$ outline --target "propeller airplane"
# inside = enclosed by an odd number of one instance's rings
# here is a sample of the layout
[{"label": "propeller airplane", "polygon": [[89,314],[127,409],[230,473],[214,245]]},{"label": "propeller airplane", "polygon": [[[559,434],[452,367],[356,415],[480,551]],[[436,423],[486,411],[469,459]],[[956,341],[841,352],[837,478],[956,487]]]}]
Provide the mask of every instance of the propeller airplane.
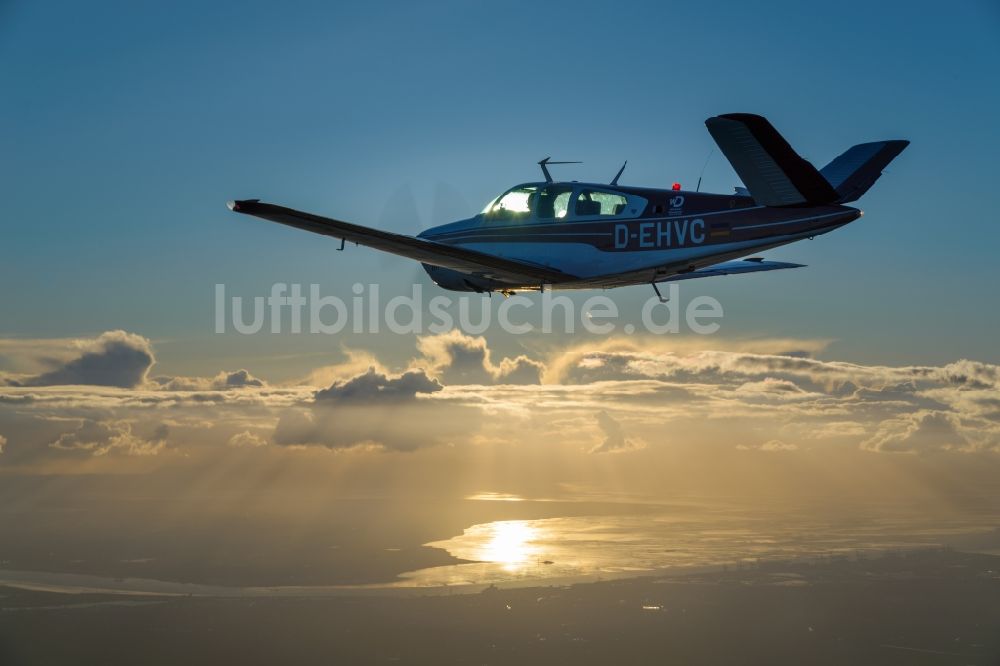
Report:
[{"label": "propeller airplane", "polygon": [[883,170],[910,142],[892,139],[853,146],[820,170],[798,155],[765,117],[737,112],[706,119],[708,130],[745,185],[730,195],[685,191],[676,182],[671,190],[619,185],[625,164],[609,184],[554,181],[548,166],[567,162],[539,161],[545,181],[520,184],[500,194],[475,216],[426,230],[416,236],[397,234],[250,199],[229,202],[230,210],[328,236],[361,245],[420,261],[435,284],[448,290],[511,294],[521,290],[609,288],[650,283],[662,301],[657,284],[661,282],[802,267],[797,264],[746,256],[832,231],[862,217],[862,210],[846,205],[859,199],[881,175]]}]

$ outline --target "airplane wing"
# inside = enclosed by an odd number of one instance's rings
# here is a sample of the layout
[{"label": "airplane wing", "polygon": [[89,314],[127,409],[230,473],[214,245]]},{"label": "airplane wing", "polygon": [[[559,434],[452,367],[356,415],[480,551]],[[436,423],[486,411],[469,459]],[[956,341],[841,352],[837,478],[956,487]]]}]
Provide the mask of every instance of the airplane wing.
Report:
[{"label": "airplane wing", "polygon": [[676,274],[657,281],[658,282],[666,282],[734,274],[757,272],[803,267],[806,265],[793,263],[764,260],[758,257],[751,258],[725,262],[689,272]]},{"label": "airplane wing", "polygon": [[516,284],[551,284],[573,280],[575,276],[547,267],[505,258],[415,237],[383,231],[253,200],[230,201],[227,206],[235,212],[247,214],[319,234],[329,236],[412,259],[424,263],[483,277]]}]

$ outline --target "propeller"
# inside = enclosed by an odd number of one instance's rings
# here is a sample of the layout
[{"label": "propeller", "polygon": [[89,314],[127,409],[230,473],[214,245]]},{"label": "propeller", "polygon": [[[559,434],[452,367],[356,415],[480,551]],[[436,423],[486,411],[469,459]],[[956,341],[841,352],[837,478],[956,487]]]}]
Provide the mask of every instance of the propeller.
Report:
[{"label": "propeller", "polygon": [[[418,234],[425,228],[418,210],[417,202],[412,187],[406,183],[396,188],[386,199],[378,218],[376,227],[391,232],[413,236]],[[379,252],[378,265],[383,269],[398,268],[401,262],[406,260],[390,254]]]}]

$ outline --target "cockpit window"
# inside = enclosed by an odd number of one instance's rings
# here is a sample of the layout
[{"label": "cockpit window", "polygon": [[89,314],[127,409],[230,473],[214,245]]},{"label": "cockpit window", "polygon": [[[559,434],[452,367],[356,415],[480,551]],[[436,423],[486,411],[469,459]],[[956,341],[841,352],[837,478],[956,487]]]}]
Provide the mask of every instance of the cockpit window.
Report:
[{"label": "cockpit window", "polygon": [[623,194],[585,189],[580,191],[575,204],[575,215],[580,216],[617,216],[622,215],[629,202]]},{"label": "cockpit window", "polygon": [[573,189],[571,186],[555,185],[551,185],[540,190],[537,197],[537,207],[535,208],[538,218],[543,219],[561,219],[567,216],[569,204]]},{"label": "cockpit window", "polygon": [[554,222],[564,220],[611,218],[625,219],[638,217],[646,208],[647,200],[637,195],[595,188],[591,186],[566,183],[535,183],[519,185],[502,194],[487,205],[481,214],[489,221],[527,221],[531,219]]},{"label": "cockpit window", "polygon": [[486,216],[492,219],[512,219],[520,217],[525,217],[532,212],[537,204],[537,198],[538,186],[524,186],[511,189],[502,195],[491,204],[485,212]]}]

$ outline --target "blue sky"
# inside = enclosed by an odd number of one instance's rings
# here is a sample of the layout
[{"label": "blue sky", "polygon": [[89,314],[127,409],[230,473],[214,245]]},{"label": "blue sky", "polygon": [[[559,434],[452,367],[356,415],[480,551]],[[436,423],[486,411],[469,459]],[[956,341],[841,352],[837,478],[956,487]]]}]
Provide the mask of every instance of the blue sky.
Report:
[{"label": "blue sky", "polygon": [[[994,204],[1000,136],[991,123],[1000,113],[1000,12],[995,3],[841,3],[821,10],[807,3],[546,3],[463,4],[178,3],[157,7],[128,3],[13,3],[0,6],[0,153],[0,187],[4,202],[0,273],[5,298],[0,336],[77,337],[120,327],[160,341],[160,362],[179,367],[229,355],[321,354],[339,342],[266,336],[224,342],[212,334],[213,284],[223,282],[244,296],[262,294],[274,281],[319,283],[345,295],[353,282],[380,282],[387,294],[406,292],[418,272],[413,263],[362,249],[335,254],[336,242],[235,216],[224,207],[227,199],[253,197],[405,233],[467,215],[511,184],[537,178],[536,161],[545,155],[586,161],[566,177],[604,180],[629,159],[624,181],[643,185],[694,184],[713,144],[702,123],[710,115],[739,110],[766,114],[802,155],[821,165],[855,142],[902,137],[914,142],[864,199],[865,218],[834,234],[767,253],[772,258],[810,264],[798,272],[690,282],[692,293],[716,296],[727,309],[722,336],[827,339],[836,357],[870,363],[940,363],[964,357],[999,362],[996,251],[1000,233]],[[739,180],[717,151],[707,165],[702,190],[728,192]],[[642,287],[611,292],[624,310],[649,296]]]}]

